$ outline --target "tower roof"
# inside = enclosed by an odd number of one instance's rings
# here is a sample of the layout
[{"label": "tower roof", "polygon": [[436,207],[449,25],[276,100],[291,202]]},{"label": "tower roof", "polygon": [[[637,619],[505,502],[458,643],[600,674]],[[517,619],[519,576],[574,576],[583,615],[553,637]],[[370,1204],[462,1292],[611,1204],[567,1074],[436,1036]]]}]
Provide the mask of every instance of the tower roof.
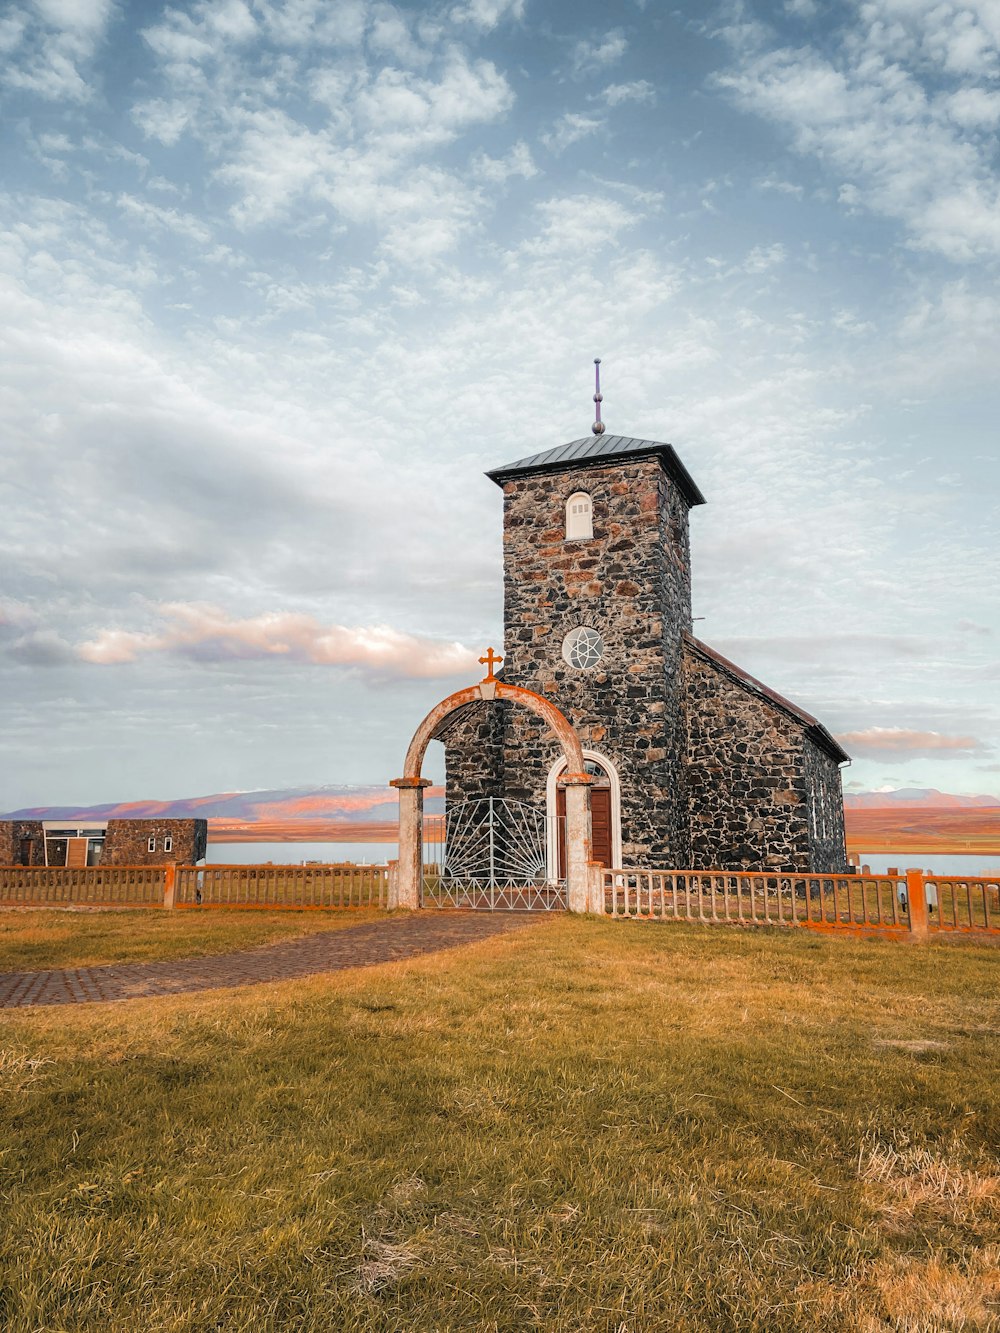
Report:
[{"label": "tower roof", "polygon": [[488,471],[486,475],[501,488],[505,481],[539,472],[588,468],[625,458],[657,457],[666,472],[675,482],[690,506],[704,504],[705,499],[670,444],[625,436],[601,434],[588,436]]}]

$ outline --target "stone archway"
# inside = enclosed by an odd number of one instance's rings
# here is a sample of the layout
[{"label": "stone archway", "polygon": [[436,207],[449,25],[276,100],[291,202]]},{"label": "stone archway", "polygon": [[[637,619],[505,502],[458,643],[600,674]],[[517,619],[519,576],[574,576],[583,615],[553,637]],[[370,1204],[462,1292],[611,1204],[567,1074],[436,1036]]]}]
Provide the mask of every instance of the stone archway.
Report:
[{"label": "stone archway", "polygon": [[585,760],[579,739],[565,715],[550,701],[537,693],[499,681],[492,673],[494,659],[490,650],[488,676],[480,683],[451,694],[430,711],[414,733],[405,758],[403,776],[389,783],[399,792],[399,858],[395,884],[391,890],[389,906],[414,909],[420,906],[423,830],[423,791],[432,784],[421,772],[426,749],[438,727],[449,714],[469,704],[484,701],[506,701],[528,708],[544,720],[562,747],[566,770],[559,781],[566,789],[566,870],[567,905],[570,911],[585,912],[589,909],[590,813],[589,791],[592,779],[585,771]]}]

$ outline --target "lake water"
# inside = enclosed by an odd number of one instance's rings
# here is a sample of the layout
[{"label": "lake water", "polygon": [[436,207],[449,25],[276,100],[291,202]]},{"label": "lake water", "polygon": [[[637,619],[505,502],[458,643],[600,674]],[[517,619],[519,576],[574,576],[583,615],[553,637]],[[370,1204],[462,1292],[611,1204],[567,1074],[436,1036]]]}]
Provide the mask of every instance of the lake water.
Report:
[{"label": "lake water", "polygon": [[858,858],[859,865],[868,865],[873,873],[884,874],[890,866],[897,868],[902,872],[909,868],[918,868],[943,876],[957,876],[966,875],[974,877],[1000,876],[1000,855],[986,856],[966,854],[941,854],[908,852],[888,855],[860,854]]},{"label": "lake water", "polygon": [[361,864],[383,864],[399,855],[397,843],[283,842],[248,842],[244,843],[214,842],[208,841],[206,864],[299,864],[306,861],[329,863],[351,862]]},{"label": "lake water", "polygon": [[[283,842],[215,843],[209,841],[206,862],[210,864],[299,864],[305,861],[382,864],[398,856],[398,845],[393,843]],[[1000,855],[987,856],[960,854],[938,856],[924,853],[897,853],[892,855],[862,855],[859,863],[869,865],[873,873],[884,874],[891,865],[903,871],[909,867],[918,867],[941,875],[1000,876]]]}]

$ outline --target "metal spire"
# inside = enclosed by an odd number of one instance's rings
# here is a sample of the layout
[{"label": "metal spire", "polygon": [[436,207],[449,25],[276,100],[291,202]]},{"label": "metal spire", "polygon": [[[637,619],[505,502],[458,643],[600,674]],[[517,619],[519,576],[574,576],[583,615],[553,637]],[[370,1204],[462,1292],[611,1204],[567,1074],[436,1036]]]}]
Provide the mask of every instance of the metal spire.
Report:
[{"label": "metal spire", "polygon": [[600,389],[600,369],[601,359],[596,357],[594,361],[595,367],[595,376],[596,384],[595,393],[593,399],[596,405],[596,419],[592,427],[592,431],[596,436],[605,432],[605,425],[601,418],[601,405],[603,398]]}]

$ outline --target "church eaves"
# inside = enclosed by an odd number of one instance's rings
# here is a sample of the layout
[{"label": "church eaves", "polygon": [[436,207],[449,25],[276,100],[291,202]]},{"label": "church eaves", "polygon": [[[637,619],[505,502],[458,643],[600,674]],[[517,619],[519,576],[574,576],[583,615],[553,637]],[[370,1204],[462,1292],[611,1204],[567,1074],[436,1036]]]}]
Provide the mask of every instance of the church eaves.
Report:
[{"label": "church eaves", "polygon": [[623,458],[658,457],[665,472],[674,480],[690,507],[706,503],[705,499],[670,444],[636,438],[605,434],[588,436],[489,471],[485,474],[501,488],[507,480],[541,472],[594,467]]}]

